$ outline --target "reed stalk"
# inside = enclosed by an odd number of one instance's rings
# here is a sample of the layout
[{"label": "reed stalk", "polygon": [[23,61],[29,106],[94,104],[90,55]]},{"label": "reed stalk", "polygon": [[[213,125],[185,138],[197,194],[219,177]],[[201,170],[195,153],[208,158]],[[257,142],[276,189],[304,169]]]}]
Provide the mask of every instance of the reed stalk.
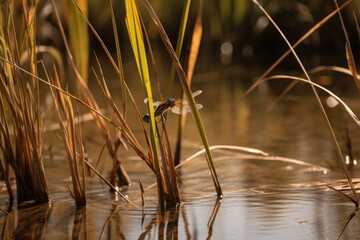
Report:
[{"label": "reed stalk", "polygon": [[[69,163],[71,178],[73,186],[71,190],[72,195],[76,203],[76,207],[81,207],[86,205],[86,187],[84,156],[84,148],[82,139],[81,128],[77,131],[76,129],[74,112],[70,97],[62,94],[59,94],[56,90],[51,88],[51,92],[53,97],[54,103],[55,112],[58,118],[60,127],[63,133],[63,140]],[[60,87],[60,82],[56,74],[54,84],[54,85]],[[66,116],[64,117],[62,116],[62,112]]]}]

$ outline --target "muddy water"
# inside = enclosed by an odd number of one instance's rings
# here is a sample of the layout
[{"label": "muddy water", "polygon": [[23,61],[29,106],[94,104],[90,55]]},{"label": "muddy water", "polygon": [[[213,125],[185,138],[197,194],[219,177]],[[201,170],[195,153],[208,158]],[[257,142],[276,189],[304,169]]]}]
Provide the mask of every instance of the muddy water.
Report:
[{"label": "muddy water", "polygon": [[[160,214],[156,209],[156,188],[151,186],[156,180],[143,163],[131,151],[119,153],[133,181],[132,186],[121,189],[137,206],[141,204],[138,180],[141,180],[145,188],[145,199],[146,207],[144,211],[125,203],[95,177],[88,180],[88,207],[78,210],[76,209],[67,189],[70,183],[67,161],[59,140],[53,132],[46,142],[48,147],[44,152],[44,158],[51,194],[51,204],[24,209],[17,209],[16,202],[8,216],[0,212],[2,239],[71,239],[274,239],[336,239],[342,232],[350,215],[354,210],[353,204],[347,199],[326,187],[327,183],[338,188],[344,184],[344,175],[339,166],[335,151],[318,107],[311,94],[309,88],[303,85],[297,87],[279,102],[270,111],[268,108],[283,87],[283,83],[272,85],[263,85],[236,105],[245,85],[249,85],[252,77],[231,77],[214,81],[207,81],[199,76],[199,81],[193,86],[193,90],[202,89],[203,93],[195,99],[204,106],[201,112],[211,145],[225,144],[260,149],[270,154],[269,159],[247,154],[242,151],[218,149],[214,151],[215,164],[224,193],[224,199],[217,201],[204,155],[199,156],[185,164],[180,171],[182,203],[177,209]],[[359,143],[359,131],[339,107],[332,109],[326,107],[342,148],[345,144],[345,122],[349,127],[354,147]],[[201,149],[201,143],[190,115],[184,133],[184,149],[182,155],[183,160]],[[100,136],[91,123],[85,123],[84,128],[88,138],[87,148],[91,158],[97,159],[102,143]],[[333,90],[357,111],[354,94],[345,80],[340,82],[330,82],[328,87]],[[356,216],[347,226],[340,239],[353,239],[359,236],[359,220]],[[173,141],[175,134],[176,116],[168,114],[167,125]],[[1,184],[0,207],[7,210],[8,204],[5,189]],[[356,166],[349,171],[354,177],[358,177],[358,169]],[[102,171],[106,174],[110,165],[105,163]],[[134,95],[140,102],[143,97],[141,92]],[[134,132],[140,135],[140,129]],[[294,164],[293,159],[300,160]],[[326,96],[321,94],[325,101]]]}]

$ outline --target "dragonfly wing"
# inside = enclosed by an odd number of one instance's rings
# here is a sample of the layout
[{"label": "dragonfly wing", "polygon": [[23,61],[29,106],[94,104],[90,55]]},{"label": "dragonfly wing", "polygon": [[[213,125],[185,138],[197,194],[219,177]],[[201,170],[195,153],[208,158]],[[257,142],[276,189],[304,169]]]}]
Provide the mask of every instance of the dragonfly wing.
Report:
[{"label": "dragonfly wing", "polygon": [[198,90],[192,93],[193,98],[194,97],[195,97],[201,94],[202,92],[202,90]]},{"label": "dragonfly wing", "polygon": [[[202,92],[202,90],[198,90],[192,93],[193,98],[194,97],[195,97],[201,94]],[[186,104],[184,104],[186,101],[186,97],[185,95],[184,99],[180,99],[176,101],[183,101],[184,106]]]},{"label": "dragonfly wing", "polygon": [[191,112],[191,108],[188,106],[183,105],[182,107],[180,106],[174,106],[171,110],[173,113],[178,114],[185,114],[189,112]]},{"label": "dragonfly wing", "polygon": [[157,102],[153,102],[153,106],[156,107],[157,107],[163,102],[159,101],[155,101]]},{"label": "dragonfly wing", "polygon": [[[157,102],[153,102],[153,106],[156,107],[158,106],[163,102],[159,101],[155,101]],[[145,98],[144,101],[145,104],[147,104],[148,100],[148,98]]]},{"label": "dragonfly wing", "polygon": [[[171,109],[173,113],[180,114],[185,114],[191,112],[191,107],[189,105],[185,105],[185,104],[181,106],[175,106]],[[198,110],[202,108],[203,106],[201,104],[197,104],[195,105]]]},{"label": "dragonfly wing", "polygon": [[204,107],[202,106],[204,105],[198,104],[196,104],[196,109],[198,109],[198,110]]}]

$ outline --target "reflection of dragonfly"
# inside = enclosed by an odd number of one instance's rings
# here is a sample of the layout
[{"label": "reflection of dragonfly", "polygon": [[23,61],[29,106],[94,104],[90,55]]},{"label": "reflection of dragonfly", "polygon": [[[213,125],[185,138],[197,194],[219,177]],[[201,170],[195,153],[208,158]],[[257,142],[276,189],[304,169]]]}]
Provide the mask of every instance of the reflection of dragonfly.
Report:
[{"label": "reflection of dragonfly", "polygon": [[[165,112],[171,109],[172,112],[178,114],[185,114],[189,112],[191,112],[191,107],[186,100],[187,99],[180,99],[176,100],[173,98],[168,98],[163,101],[159,101],[153,102],[153,107],[154,105],[155,110],[154,114],[156,118],[163,115]],[[150,118],[149,114],[145,114],[143,117],[143,121],[148,123],[150,122]],[[203,90],[199,90],[191,94],[193,95],[191,96],[195,97],[201,94]],[[201,104],[197,104],[195,105],[196,109],[201,109],[203,106]],[[147,97],[144,101],[146,104],[148,101]]]}]

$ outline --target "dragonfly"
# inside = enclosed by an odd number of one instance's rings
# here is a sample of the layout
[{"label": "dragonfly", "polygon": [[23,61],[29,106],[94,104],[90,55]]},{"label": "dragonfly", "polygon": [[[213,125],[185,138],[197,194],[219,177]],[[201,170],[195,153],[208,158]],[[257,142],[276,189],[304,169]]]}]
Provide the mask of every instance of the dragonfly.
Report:
[{"label": "dragonfly", "polygon": [[[165,112],[166,112],[171,109],[172,112],[176,114],[185,114],[189,112],[191,112],[191,107],[188,103],[186,99],[187,98],[182,99],[178,99],[176,100],[173,98],[168,98],[163,101],[159,101],[153,102],[153,105],[155,109],[154,114],[155,118],[157,118],[163,116]],[[143,121],[148,123],[150,122],[150,118],[149,114],[145,114],[143,117]],[[194,92],[193,91],[192,96],[195,97],[201,94],[203,90],[198,90]],[[197,104],[195,105],[196,109],[201,109],[203,106],[201,104]],[[147,97],[144,101],[145,105],[148,101],[148,100]]]}]

